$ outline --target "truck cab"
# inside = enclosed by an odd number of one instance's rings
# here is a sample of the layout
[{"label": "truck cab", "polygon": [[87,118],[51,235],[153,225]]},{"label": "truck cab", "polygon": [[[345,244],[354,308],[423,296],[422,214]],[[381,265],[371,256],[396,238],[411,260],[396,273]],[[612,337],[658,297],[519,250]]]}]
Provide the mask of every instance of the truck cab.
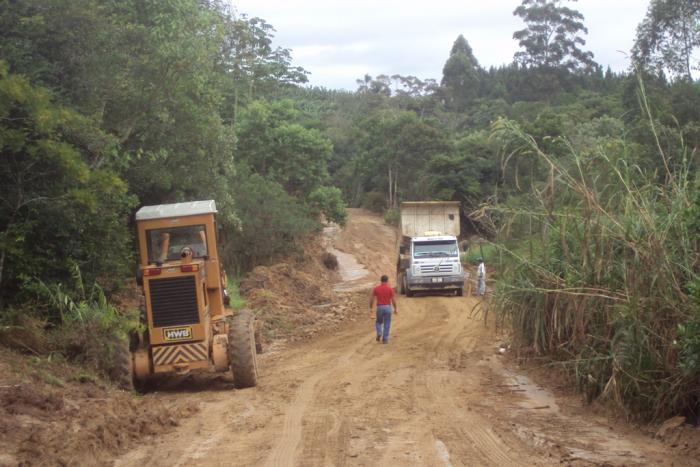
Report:
[{"label": "truck cab", "polygon": [[401,203],[401,230],[399,240],[399,253],[397,263],[397,286],[400,293],[411,296],[417,291],[444,290],[455,291],[457,295],[463,295],[465,276],[460,260],[458,237],[460,231],[459,202],[443,201],[422,201]]},{"label": "truck cab", "polygon": [[435,235],[437,236],[423,236],[412,238],[410,244],[410,266],[406,271],[406,292],[411,293],[418,290],[451,289],[457,290],[458,296],[462,294],[465,278],[460,259],[460,252],[456,236]]}]

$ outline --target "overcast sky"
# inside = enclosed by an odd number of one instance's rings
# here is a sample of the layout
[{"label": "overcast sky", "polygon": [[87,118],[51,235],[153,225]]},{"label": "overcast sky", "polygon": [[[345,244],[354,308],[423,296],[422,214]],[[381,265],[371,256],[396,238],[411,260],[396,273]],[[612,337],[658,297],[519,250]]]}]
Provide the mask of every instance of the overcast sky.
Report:
[{"label": "overcast sky", "polygon": [[[454,41],[462,33],[471,46],[478,61],[485,67],[510,63],[519,45],[511,38],[514,31],[524,28],[524,23],[512,13],[521,0],[461,0],[457,1],[371,0],[332,1],[328,0],[230,0],[239,12],[264,19],[276,29],[274,45],[291,49],[294,65],[301,66],[311,73],[309,79],[310,84],[329,88],[354,90],[358,87],[354,81],[368,73],[373,76],[399,74],[441,80],[442,69]],[[583,13],[588,31],[586,48],[594,53],[597,62],[616,71],[626,70],[629,65],[628,55],[633,43],[636,27],[645,15],[649,0],[581,0],[567,5]]]}]

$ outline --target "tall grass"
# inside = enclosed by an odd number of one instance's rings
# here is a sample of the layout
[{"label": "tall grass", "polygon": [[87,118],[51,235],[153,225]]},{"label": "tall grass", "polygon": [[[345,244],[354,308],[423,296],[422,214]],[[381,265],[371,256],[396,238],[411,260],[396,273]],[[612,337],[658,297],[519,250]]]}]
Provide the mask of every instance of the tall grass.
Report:
[{"label": "tall grass", "polygon": [[240,291],[240,278],[232,276],[227,276],[227,290],[229,294],[230,300],[230,306],[234,309],[239,310],[246,307],[246,300],[241,296]]},{"label": "tall grass", "polygon": [[47,283],[35,278],[25,278],[23,291],[27,296],[31,296],[34,309],[30,313],[44,320],[47,325],[45,340],[48,352],[61,354],[72,361],[80,363],[109,377],[116,376],[116,353],[129,343],[129,336],[131,332],[139,329],[138,310],[133,310],[121,312],[109,302],[102,288],[96,282],[87,288],[78,267],[74,265],[72,272],[73,283],[68,287],[60,283]]},{"label": "tall grass", "polygon": [[499,219],[500,277],[494,309],[512,325],[521,349],[563,363],[589,398],[603,396],[619,406],[630,418],[659,419],[677,413],[698,414],[700,395],[700,314],[699,274],[698,238],[691,215],[697,204],[687,161],[677,164],[682,168],[672,173],[666,155],[661,153],[665,174],[649,173],[626,161],[624,143],[582,153],[569,146],[569,156],[556,158],[542,151],[536,142],[511,121],[501,120],[494,125],[494,135],[517,147],[510,155],[511,160],[526,154],[548,173],[545,182],[532,183],[531,190],[514,201],[494,206],[490,213]]}]

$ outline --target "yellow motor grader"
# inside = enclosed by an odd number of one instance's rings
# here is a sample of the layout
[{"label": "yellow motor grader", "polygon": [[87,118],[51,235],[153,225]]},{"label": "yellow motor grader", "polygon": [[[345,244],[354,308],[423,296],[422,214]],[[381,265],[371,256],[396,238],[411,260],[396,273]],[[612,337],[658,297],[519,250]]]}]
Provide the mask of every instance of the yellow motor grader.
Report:
[{"label": "yellow motor grader", "polygon": [[153,374],[166,373],[184,374],[194,369],[212,368],[217,371],[232,370],[235,388],[255,387],[257,380],[256,346],[253,317],[247,309],[236,313],[224,306],[228,303],[225,277],[217,251],[216,206],[213,200],[141,207],[136,214],[136,220],[140,259],[137,281],[143,290],[143,303],[141,317],[144,331],[133,335],[130,342],[131,374],[135,387],[142,386]]}]

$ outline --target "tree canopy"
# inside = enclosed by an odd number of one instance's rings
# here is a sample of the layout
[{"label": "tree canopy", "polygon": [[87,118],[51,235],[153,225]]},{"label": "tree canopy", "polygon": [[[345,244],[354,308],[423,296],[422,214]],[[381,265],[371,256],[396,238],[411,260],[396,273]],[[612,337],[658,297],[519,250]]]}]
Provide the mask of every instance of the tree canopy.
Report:
[{"label": "tree canopy", "polygon": [[580,68],[596,68],[592,53],[581,48],[586,43],[582,36],[588,32],[583,22],[584,18],[580,12],[561,5],[561,0],[523,0],[521,5],[516,8],[513,13],[524,21],[526,28],[515,32],[512,37],[517,40],[522,50],[514,54],[514,60],[523,66],[528,67],[563,68],[571,71]]},{"label": "tree canopy", "polygon": [[441,85],[446,101],[446,106],[453,110],[463,110],[479,95],[482,70],[477,60],[474,56],[471,48],[463,35],[459,35],[455,41],[451,50],[450,55],[443,68],[443,76],[441,81]]},{"label": "tree canopy", "polygon": [[[274,30],[265,20],[239,15],[225,3],[175,0],[169,2],[84,0],[74,2],[31,0],[21,2],[0,1],[0,173],[9,181],[0,188],[0,298],[17,299],[26,278],[36,277],[46,282],[65,281],[78,266],[86,283],[97,280],[115,287],[133,266],[130,219],[138,206],[196,199],[216,199],[223,227],[244,233],[256,225],[244,216],[247,192],[234,189],[240,173],[253,173],[265,180],[271,211],[282,215],[283,208],[273,209],[273,203],[280,203],[307,220],[280,224],[279,244],[252,260],[233,255],[225,259],[231,266],[248,267],[289,249],[296,237],[314,228],[318,213],[309,209],[307,195],[328,182],[327,164],[333,145],[292,101],[275,101],[284,91],[306,81],[306,70],[292,65],[289,49],[271,47]],[[267,240],[251,234],[259,242]]]},{"label": "tree canopy", "polygon": [[653,69],[658,73],[666,72],[686,80],[692,80],[692,71],[700,69],[700,63],[693,53],[700,47],[700,3],[694,0],[652,0],[648,8],[645,18],[638,27],[633,53],[633,57],[637,64]]}]

